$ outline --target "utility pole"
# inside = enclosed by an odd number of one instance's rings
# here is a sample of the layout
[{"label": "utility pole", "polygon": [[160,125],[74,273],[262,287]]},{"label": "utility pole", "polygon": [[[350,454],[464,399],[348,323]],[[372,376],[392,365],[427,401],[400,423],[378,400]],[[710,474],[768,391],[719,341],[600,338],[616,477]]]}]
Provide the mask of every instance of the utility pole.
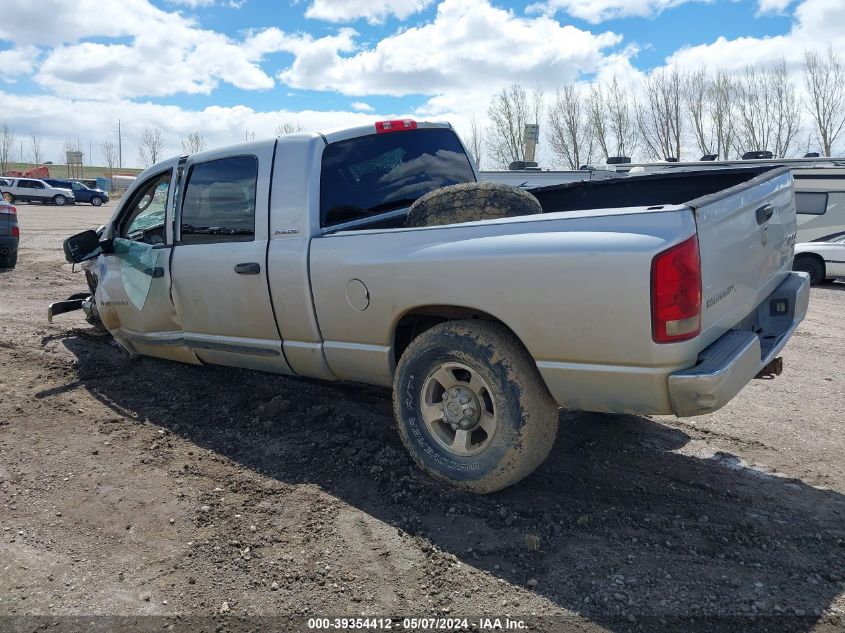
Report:
[{"label": "utility pole", "polygon": [[122,142],[121,127],[121,123],[118,118],[118,134],[119,156],[119,168],[122,168]]}]

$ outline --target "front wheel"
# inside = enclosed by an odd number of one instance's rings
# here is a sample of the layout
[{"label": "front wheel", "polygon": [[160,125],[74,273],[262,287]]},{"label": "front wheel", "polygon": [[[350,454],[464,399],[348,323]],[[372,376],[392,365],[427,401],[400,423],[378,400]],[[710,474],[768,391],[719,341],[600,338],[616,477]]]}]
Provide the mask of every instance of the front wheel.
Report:
[{"label": "front wheel", "polygon": [[494,492],[516,483],[531,473],[545,460],[554,442],[557,429],[558,409],[529,354],[511,332],[499,323],[476,320],[446,322],[429,329],[411,342],[399,361],[393,385],[394,410],[402,441],[419,467],[434,478],[476,493]]},{"label": "front wheel", "polygon": [[102,205],[103,203],[103,199],[98,196],[93,196],[90,201],[92,205],[97,207]]},{"label": "front wheel", "polygon": [[67,198],[60,194],[53,197],[53,203],[57,206],[64,206],[67,202]]},{"label": "front wheel", "polygon": [[14,202],[15,200],[14,196],[10,193],[7,192],[3,193],[3,199],[10,204]]}]

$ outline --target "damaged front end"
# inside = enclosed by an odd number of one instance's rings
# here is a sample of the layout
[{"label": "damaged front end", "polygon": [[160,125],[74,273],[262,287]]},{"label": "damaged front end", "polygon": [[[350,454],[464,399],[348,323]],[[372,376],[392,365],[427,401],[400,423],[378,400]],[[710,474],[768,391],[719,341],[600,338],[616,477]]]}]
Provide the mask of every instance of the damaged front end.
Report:
[{"label": "damaged front end", "polygon": [[[47,321],[52,324],[54,316],[78,310],[82,310],[88,323],[96,327],[102,327],[99,316],[94,296],[96,290],[97,280],[96,276],[90,269],[86,269],[85,273],[89,288],[89,292],[76,293],[64,300],[49,304],[47,311]],[[83,264],[82,268],[89,268]]]},{"label": "damaged front end", "polygon": [[[79,236],[74,236],[65,240],[64,249],[66,259],[73,264],[74,272],[77,266],[84,271],[89,291],[74,294],[62,301],[58,301],[50,304],[47,309],[47,319],[49,323],[53,323],[53,317],[62,314],[78,310],[82,310],[85,316],[85,320],[96,329],[105,332],[104,328],[100,319],[95,299],[95,295],[98,283],[97,275],[92,271],[98,254],[101,250],[92,251],[85,256],[81,256],[74,247],[72,241]],[[85,232],[98,241],[105,227],[101,226],[97,231]]]}]

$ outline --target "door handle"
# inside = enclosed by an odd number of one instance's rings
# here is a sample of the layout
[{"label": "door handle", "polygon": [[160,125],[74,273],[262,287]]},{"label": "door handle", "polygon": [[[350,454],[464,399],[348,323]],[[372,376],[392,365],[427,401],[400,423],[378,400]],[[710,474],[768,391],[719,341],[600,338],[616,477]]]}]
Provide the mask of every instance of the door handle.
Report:
[{"label": "door handle", "polygon": [[259,264],[254,262],[250,262],[246,263],[240,263],[235,265],[234,270],[237,274],[255,275],[259,274],[261,269]]},{"label": "door handle", "polygon": [[756,210],[756,218],[758,225],[761,225],[768,221],[772,216],[774,212],[774,206],[771,204],[766,204]]}]

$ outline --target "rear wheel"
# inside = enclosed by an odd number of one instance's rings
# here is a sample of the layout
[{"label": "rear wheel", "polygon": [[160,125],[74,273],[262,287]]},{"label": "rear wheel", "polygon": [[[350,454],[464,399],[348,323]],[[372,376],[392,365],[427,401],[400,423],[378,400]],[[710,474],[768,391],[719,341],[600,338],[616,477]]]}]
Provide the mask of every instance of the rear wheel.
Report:
[{"label": "rear wheel", "polygon": [[14,196],[10,193],[6,192],[4,193],[3,194],[3,199],[7,202],[12,204],[15,200]]},{"label": "rear wheel", "polygon": [[811,285],[817,285],[823,282],[825,278],[825,268],[823,262],[816,257],[805,255],[796,257],[793,264],[793,270],[801,272],[807,272],[810,277],[810,281]]},{"label": "rear wheel", "polygon": [[0,256],[0,268],[10,269],[15,268],[17,261],[17,252],[9,255],[4,256]]},{"label": "rear wheel", "polygon": [[93,206],[100,206],[104,203],[103,202],[102,198],[98,196],[93,196],[90,201]]},{"label": "rear wheel", "polygon": [[53,203],[57,206],[64,206],[67,202],[67,198],[63,195],[59,194],[53,197]]},{"label": "rear wheel", "polygon": [[527,351],[503,325],[493,322],[474,320],[446,322],[431,328],[412,341],[400,359],[394,381],[394,411],[402,441],[418,466],[432,477],[476,493],[489,493],[514,484],[533,472],[546,458],[554,442],[558,424],[558,409]]}]

